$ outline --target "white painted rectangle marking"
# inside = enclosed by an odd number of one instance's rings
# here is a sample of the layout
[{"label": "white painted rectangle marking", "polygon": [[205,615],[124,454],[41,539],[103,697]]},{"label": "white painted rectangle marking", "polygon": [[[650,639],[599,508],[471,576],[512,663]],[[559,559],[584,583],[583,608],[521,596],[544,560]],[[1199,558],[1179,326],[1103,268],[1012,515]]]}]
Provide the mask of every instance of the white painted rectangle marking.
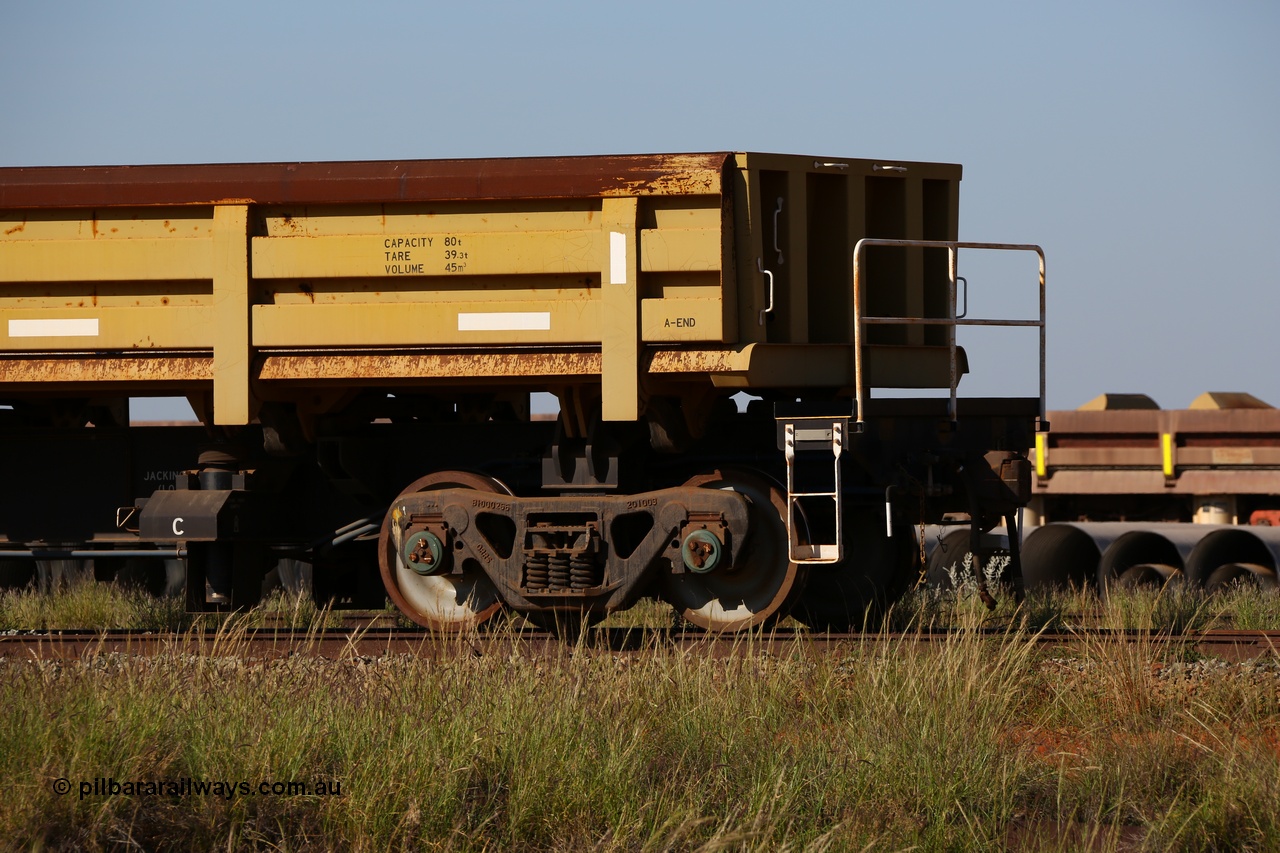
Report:
[{"label": "white painted rectangle marking", "polygon": [[610,232],[610,284],[627,284],[627,247],[626,234],[621,232]]},{"label": "white painted rectangle marking", "polygon": [[99,335],[99,318],[69,318],[67,319],[11,319],[8,323],[8,334],[10,338],[29,337],[95,337]]},{"label": "white painted rectangle marking", "polygon": [[458,331],[549,331],[551,327],[551,312],[458,312]]}]

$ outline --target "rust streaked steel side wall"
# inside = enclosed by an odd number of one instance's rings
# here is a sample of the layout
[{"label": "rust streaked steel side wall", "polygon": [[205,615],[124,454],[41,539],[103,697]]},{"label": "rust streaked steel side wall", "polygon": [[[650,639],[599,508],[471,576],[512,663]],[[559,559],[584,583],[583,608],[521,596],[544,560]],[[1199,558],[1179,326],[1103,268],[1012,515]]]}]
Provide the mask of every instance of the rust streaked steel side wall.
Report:
[{"label": "rust streaked steel side wall", "polygon": [[[1052,429],[1044,438],[1046,476],[1035,477],[1035,492],[1046,495],[1195,495],[1232,494],[1280,495],[1280,408],[1208,410],[1081,410],[1049,412]],[[1163,472],[1167,463],[1172,474]]]},{"label": "rust streaked steel side wall", "polygon": [[292,163],[0,168],[0,209],[25,209],[238,203],[267,204],[374,203],[445,200],[530,199],[687,194],[719,195],[729,153],[569,157]]},{"label": "rust streaked steel side wall", "polygon": [[[85,395],[131,382],[142,395],[186,381],[205,394],[207,362],[131,363],[146,350],[212,354],[218,424],[249,423],[260,400],[302,399],[308,385],[384,382],[389,385],[535,384],[600,385],[607,419],[635,420],[649,393],[696,398],[743,388],[849,388],[852,378],[849,252],[874,221],[910,219],[910,232],[953,234],[958,165],[753,153],[699,153],[613,156],[353,162],[0,168],[0,371],[7,393]],[[864,377],[871,386],[906,388],[948,385],[947,346],[896,341],[866,346]],[[916,315],[929,311],[919,263],[888,264],[878,285],[887,292],[914,291],[899,301]],[[98,359],[91,369],[78,363],[82,352]]]}]

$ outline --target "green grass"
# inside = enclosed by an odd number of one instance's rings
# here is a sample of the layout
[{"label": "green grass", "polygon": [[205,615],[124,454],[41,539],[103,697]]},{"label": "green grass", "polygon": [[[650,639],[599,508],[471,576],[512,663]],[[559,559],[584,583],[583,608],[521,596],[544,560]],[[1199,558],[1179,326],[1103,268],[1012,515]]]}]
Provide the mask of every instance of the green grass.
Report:
[{"label": "green grass", "polygon": [[[974,625],[1035,631],[1094,627],[1177,634],[1206,629],[1280,630],[1280,594],[1247,586],[1235,586],[1213,596],[1175,583],[1160,589],[1114,589],[1104,602],[1089,590],[1032,593],[1021,603],[994,579],[989,587],[997,603],[991,610],[976,596],[977,584],[971,569],[967,565],[954,572],[951,589],[923,588],[911,590],[880,618],[866,625],[869,629],[894,631]],[[179,631],[195,626],[213,629],[227,622],[253,627],[321,628],[342,626],[343,613],[318,606],[308,595],[291,595],[279,589],[247,612],[186,614],[181,599],[155,598],[142,591],[110,584],[80,583],[46,595],[32,589],[0,591],[0,630],[99,629],[129,628],[142,630]],[[678,623],[669,604],[644,598],[633,608],[610,616],[601,626],[617,628],[671,628]],[[404,627],[413,625],[388,604],[385,615]],[[795,621],[785,620],[783,626],[796,626]]]},{"label": "green grass", "polygon": [[[195,627],[215,630],[225,624],[256,628],[267,627],[314,629],[343,626],[342,612],[318,606],[308,594],[292,595],[282,590],[271,593],[258,606],[242,612],[189,614],[182,598],[157,598],[144,591],[107,583],[77,583],[46,594],[32,588],[0,592],[0,630],[85,630],[124,629],[179,632]],[[388,606],[387,615],[393,617],[397,613]]]},{"label": "green grass", "polygon": [[[1069,651],[1044,651],[1023,628],[992,639],[964,631],[932,645],[901,639],[850,643],[831,655],[798,642],[779,648],[744,639],[736,656],[658,646],[631,655],[569,645],[546,652],[513,640],[479,654],[463,639],[444,657],[246,660],[240,628],[230,625],[207,654],[171,653],[150,659],[106,655],[70,662],[0,660],[0,699],[8,717],[0,733],[0,770],[8,783],[0,805],[0,832],[16,846],[55,849],[171,848],[417,850],[553,849],[650,850],[1076,849],[1091,838],[1097,849],[1273,849],[1280,842],[1280,665],[1186,660],[1163,645],[1096,640]],[[339,795],[79,796],[79,784],[97,779],[338,782]],[[72,793],[59,796],[51,787],[58,778],[71,780]]]},{"label": "green grass", "polygon": [[184,610],[184,602],[179,598],[157,598],[144,591],[108,584],[81,582],[46,594],[32,588],[0,592],[0,630],[117,629],[180,631],[190,626],[192,619]]},{"label": "green grass", "polygon": [[[154,659],[100,654],[69,662],[0,659],[0,771],[8,784],[0,805],[0,833],[13,846],[52,849],[393,849],[804,850],[925,849],[1265,850],[1280,847],[1280,662],[1227,664],[1175,644],[1093,638],[1071,648],[1036,646],[1036,631],[1086,625],[1175,634],[1199,627],[1280,628],[1280,597],[1241,589],[1211,598],[1178,588],[1119,592],[1101,603],[1087,592],[1034,596],[1020,603],[1001,589],[991,611],[962,582],[951,591],[915,590],[890,611],[882,626],[905,636],[852,641],[830,654],[803,643],[768,646],[744,637],[735,656],[660,645],[627,655],[581,644],[545,650],[514,639],[477,648],[461,637],[451,652],[430,657],[250,659],[243,629],[265,625],[318,628],[334,624],[335,614],[279,593],[250,613],[188,616],[179,604],[108,586],[78,585],[48,597],[22,591],[0,594],[0,629],[98,627],[219,628],[199,655],[177,648]],[[106,795],[78,790],[95,779],[125,781],[338,782],[340,795]],[[672,624],[668,606],[650,602],[610,624],[663,627]],[[914,628],[1006,628],[994,637],[964,629],[934,644],[912,641]],[[58,778],[71,780],[71,794],[54,793]]]}]

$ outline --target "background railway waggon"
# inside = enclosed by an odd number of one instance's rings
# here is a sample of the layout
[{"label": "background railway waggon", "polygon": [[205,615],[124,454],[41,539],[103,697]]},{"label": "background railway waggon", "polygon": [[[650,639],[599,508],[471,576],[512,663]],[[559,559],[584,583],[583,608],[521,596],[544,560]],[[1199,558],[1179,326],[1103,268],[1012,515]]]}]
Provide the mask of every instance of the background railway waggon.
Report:
[{"label": "background railway waggon", "polygon": [[1186,409],[1162,411],[1150,397],[1140,394],[1104,394],[1074,411],[1051,411],[1052,431],[1038,434],[1032,457],[1035,467],[1032,496],[1026,511],[1025,571],[1029,584],[1095,586],[1105,593],[1109,584],[1162,586],[1172,580],[1211,590],[1241,582],[1275,590],[1280,553],[1280,411],[1245,392],[1205,392]]},{"label": "background railway waggon", "polygon": [[[0,418],[6,487],[0,491],[0,563],[11,580],[38,569],[142,577],[158,587],[184,582],[192,608],[251,604],[267,574],[312,573],[318,596],[381,601],[385,593],[418,623],[447,630],[476,624],[507,607],[544,620],[571,613],[596,617],[656,594],[689,620],[716,631],[756,626],[793,608],[814,624],[838,624],[912,577],[919,523],[964,512],[978,534],[1008,517],[1030,494],[1027,458],[1045,395],[955,399],[966,359],[956,340],[957,165],[737,153],[645,156],[235,165],[0,169]],[[173,395],[189,399],[202,427],[130,426],[128,398]],[[530,392],[554,393],[561,410],[556,420],[530,418]],[[898,398],[875,395],[878,388],[924,389]],[[1043,364],[1043,256],[1039,326]],[[734,393],[756,398],[740,412]]]}]

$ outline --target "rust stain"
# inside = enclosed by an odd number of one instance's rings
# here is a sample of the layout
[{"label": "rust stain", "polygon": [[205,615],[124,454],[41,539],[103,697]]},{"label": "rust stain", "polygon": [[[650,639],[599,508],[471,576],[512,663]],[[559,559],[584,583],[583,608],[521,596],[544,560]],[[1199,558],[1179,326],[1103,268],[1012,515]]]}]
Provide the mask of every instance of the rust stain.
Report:
[{"label": "rust stain", "polygon": [[91,214],[91,233],[95,239],[98,235],[98,220],[95,209]]},{"label": "rust stain", "polygon": [[649,194],[673,192],[718,193],[729,156],[727,151],[701,154],[613,155],[608,156],[347,162],[291,164],[234,164],[8,169],[0,170],[0,179],[6,183],[6,207],[13,209],[77,206],[82,208],[157,205],[371,203],[384,203],[396,199],[431,203],[450,199],[585,198],[636,190]]},{"label": "rust stain", "polygon": [[596,376],[601,370],[601,353],[580,351],[551,351],[547,352],[425,353],[400,353],[267,356],[263,362],[259,378],[265,380],[372,379],[442,379],[488,377]]},{"label": "rust stain", "polygon": [[298,286],[300,291],[308,296],[312,304],[314,304],[316,300],[315,294],[312,286],[308,283],[304,282],[300,282]]},{"label": "rust stain", "polygon": [[8,229],[4,232],[6,236],[9,236],[24,231],[27,223],[25,215],[21,223],[13,227]]},{"label": "rust stain", "polygon": [[743,370],[742,355],[733,350],[701,350],[667,349],[653,352],[648,369],[653,373],[725,373]]},{"label": "rust stain", "polygon": [[707,164],[700,159],[677,157],[667,157],[662,165],[669,170],[646,178],[635,178],[619,177],[614,188],[604,190],[602,194],[607,196],[620,195],[700,195],[717,194],[721,192],[721,175],[719,171],[707,168]]},{"label": "rust stain", "polygon": [[168,305],[169,303],[169,297],[165,296],[164,295],[161,299],[161,304],[164,305]]},{"label": "rust stain", "polygon": [[213,360],[211,356],[184,356],[178,357],[44,358],[26,358],[0,359],[0,382],[18,384],[60,383],[65,384],[89,384],[119,382],[179,382],[210,381],[213,377]]}]

